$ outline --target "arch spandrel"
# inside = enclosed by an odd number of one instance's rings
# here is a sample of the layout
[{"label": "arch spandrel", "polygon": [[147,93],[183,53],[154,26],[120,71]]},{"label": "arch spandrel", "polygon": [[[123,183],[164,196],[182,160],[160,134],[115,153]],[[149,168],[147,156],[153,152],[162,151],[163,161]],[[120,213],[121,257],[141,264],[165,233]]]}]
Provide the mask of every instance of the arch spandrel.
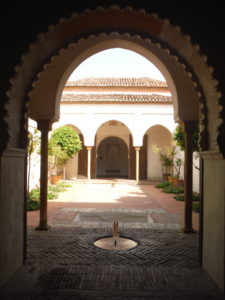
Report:
[{"label": "arch spandrel", "polygon": [[[172,49],[172,53],[176,53],[176,59],[183,61],[184,71],[190,78],[190,82],[197,86],[195,91],[200,91],[203,101],[203,109],[200,111],[205,115],[205,106],[209,107],[207,116],[203,117],[205,129],[209,132],[209,150],[216,151],[219,149],[217,144],[218,128],[222,123],[218,116],[221,108],[218,104],[220,96],[216,87],[217,83],[213,80],[212,69],[208,67],[205,57],[199,54],[199,48],[192,44],[189,37],[181,33],[179,27],[171,26],[167,20],[161,20],[155,15],[151,15],[147,14],[143,11],[133,11],[131,8],[120,9],[117,7],[106,9],[101,8],[94,11],[87,11],[82,14],[73,14],[70,19],[60,21],[57,26],[51,26],[48,32],[38,36],[37,42],[31,45],[27,54],[22,57],[22,62],[16,69],[16,75],[11,81],[11,88],[8,92],[8,100],[7,111],[13,110],[15,98],[23,106],[24,102],[34,78],[38,75],[39,70],[45,68],[46,61],[66,45],[79,38],[88,36],[94,32],[113,32],[118,29],[122,32],[131,32],[148,38],[150,37],[159,43],[160,46],[167,45],[168,49]],[[6,121],[8,125],[9,136],[13,137],[9,141],[8,146],[13,147],[17,147],[14,144],[17,139],[13,138],[20,123],[20,119],[14,119],[14,123],[9,117]],[[179,103],[182,100],[178,99]]]}]

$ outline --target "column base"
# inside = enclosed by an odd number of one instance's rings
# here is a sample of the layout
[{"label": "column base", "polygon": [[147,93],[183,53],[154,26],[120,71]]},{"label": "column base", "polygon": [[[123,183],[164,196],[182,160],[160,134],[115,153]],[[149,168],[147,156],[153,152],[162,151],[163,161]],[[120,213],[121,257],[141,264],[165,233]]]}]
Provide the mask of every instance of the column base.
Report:
[{"label": "column base", "polygon": [[38,225],[35,229],[35,230],[42,231],[46,231],[50,229],[52,227],[49,225]]},{"label": "column base", "polygon": [[181,232],[186,234],[190,234],[197,233],[195,232],[197,231],[192,228],[181,228]]}]

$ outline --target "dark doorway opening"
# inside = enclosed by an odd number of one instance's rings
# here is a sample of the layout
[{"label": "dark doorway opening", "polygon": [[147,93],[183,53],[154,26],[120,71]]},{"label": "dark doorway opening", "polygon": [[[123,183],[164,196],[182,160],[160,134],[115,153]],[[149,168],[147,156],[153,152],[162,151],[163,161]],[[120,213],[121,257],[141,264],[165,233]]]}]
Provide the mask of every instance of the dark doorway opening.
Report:
[{"label": "dark doorway opening", "polygon": [[121,139],[117,137],[108,137],[101,141],[98,147],[97,154],[97,178],[128,178],[128,148],[125,142]]}]

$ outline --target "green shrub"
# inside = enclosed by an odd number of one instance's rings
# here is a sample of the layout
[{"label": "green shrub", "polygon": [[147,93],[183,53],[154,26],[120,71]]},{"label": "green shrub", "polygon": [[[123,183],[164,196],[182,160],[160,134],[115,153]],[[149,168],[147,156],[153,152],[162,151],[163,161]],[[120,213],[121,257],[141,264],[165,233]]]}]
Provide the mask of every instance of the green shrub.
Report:
[{"label": "green shrub", "polygon": [[66,188],[63,187],[58,185],[58,184],[54,185],[50,185],[48,189],[50,192],[54,192],[57,193],[61,192],[66,191]]},{"label": "green shrub", "polygon": [[37,188],[33,189],[29,192],[28,199],[31,200],[39,201],[40,195],[40,188]]},{"label": "green shrub", "polygon": [[156,188],[162,188],[166,187],[171,186],[171,183],[168,181],[164,181],[160,183],[155,185]]},{"label": "green shrub", "polygon": [[52,200],[57,198],[58,196],[56,192],[48,191],[48,197],[47,195],[48,199],[48,200]]},{"label": "green shrub", "polygon": [[192,204],[192,208],[195,212],[199,213],[200,211],[200,203],[198,202],[193,202]]},{"label": "green shrub", "polygon": [[[192,200],[195,201],[199,201],[200,198],[198,193],[194,192],[193,191]],[[178,195],[174,196],[174,198],[178,201],[184,201],[184,195]]]},{"label": "green shrub", "polygon": [[184,195],[178,195],[174,196],[174,198],[178,201],[184,201]]},{"label": "green shrub", "polygon": [[57,186],[65,188],[71,187],[74,185],[64,182],[59,182],[58,184],[57,182]]},{"label": "green shrub", "polygon": [[30,199],[28,199],[27,202],[27,211],[30,211],[39,210],[40,206],[40,205],[39,201]]},{"label": "green shrub", "polygon": [[[40,195],[40,189],[39,187],[30,191],[27,201],[27,211],[38,210],[40,207],[40,201],[39,203]],[[58,197],[58,193],[61,192],[66,191],[67,186],[68,187],[72,187],[72,185],[64,182],[60,182],[55,185],[49,185],[48,188],[48,192],[47,196],[48,200],[52,200],[57,198]]]},{"label": "green shrub", "polygon": [[164,188],[163,187],[163,192],[166,193],[181,194],[185,193],[184,192],[184,191],[183,187],[180,186],[174,187],[171,185],[172,186],[168,186]]}]

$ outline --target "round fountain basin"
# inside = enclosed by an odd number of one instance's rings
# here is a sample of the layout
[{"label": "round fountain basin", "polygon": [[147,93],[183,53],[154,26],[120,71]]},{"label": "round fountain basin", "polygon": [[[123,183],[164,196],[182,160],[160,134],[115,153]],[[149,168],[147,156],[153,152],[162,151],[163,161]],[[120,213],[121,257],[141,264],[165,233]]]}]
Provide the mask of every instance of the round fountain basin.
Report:
[{"label": "round fountain basin", "polygon": [[117,237],[108,237],[104,238],[101,238],[95,241],[94,244],[96,246],[103,249],[112,250],[124,250],[131,249],[137,246],[139,244],[133,240],[127,238]]}]

